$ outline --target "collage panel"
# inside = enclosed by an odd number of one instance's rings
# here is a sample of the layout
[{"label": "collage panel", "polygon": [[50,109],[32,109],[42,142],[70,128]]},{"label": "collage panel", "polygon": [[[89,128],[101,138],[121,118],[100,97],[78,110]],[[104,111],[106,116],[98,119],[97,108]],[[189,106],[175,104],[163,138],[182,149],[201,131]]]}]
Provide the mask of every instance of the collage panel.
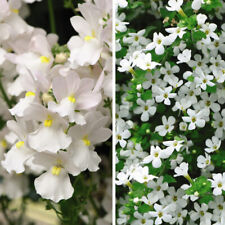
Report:
[{"label": "collage panel", "polygon": [[112,219],[112,56],[112,0],[96,0],[92,1],[78,0],[0,0],[0,225],[112,225]]},{"label": "collage panel", "polygon": [[224,106],[225,100],[225,69],[225,26],[224,22],[225,4],[223,0],[186,0],[171,0],[167,1],[161,0],[151,1],[117,0],[115,5],[116,67],[116,115],[115,140],[116,150],[115,154],[116,172],[115,176],[116,192],[116,225],[123,225],[165,225],[169,224],[184,225],[225,225],[225,175],[224,170],[225,157],[224,153],[225,141],[225,110]]}]

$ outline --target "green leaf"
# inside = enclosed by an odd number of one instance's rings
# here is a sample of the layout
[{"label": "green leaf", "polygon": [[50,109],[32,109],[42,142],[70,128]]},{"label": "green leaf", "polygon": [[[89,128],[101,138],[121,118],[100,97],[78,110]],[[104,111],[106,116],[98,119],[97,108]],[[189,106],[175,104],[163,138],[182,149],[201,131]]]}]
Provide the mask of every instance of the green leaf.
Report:
[{"label": "green leaf", "polygon": [[190,188],[186,190],[186,194],[191,195],[197,194],[201,196],[202,196],[211,191],[211,183],[206,177],[202,176],[199,177],[193,182],[191,187]]},{"label": "green leaf", "polygon": [[206,91],[209,93],[216,93],[217,87],[216,85],[212,86],[212,87],[207,85]]},{"label": "green leaf", "polygon": [[139,1],[136,1],[129,6],[131,7],[129,8],[134,9],[143,5],[144,5],[144,3]]},{"label": "green leaf", "polygon": [[132,193],[131,191],[130,196],[137,197],[141,198],[144,194],[146,186],[144,186],[146,185],[141,183],[135,182],[133,183],[132,184]]},{"label": "green leaf", "polygon": [[207,194],[209,195],[204,195],[204,196],[200,198],[199,202],[202,204],[203,203],[208,204],[209,202],[214,200],[213,195],[211,194]]},{"label": "green leaf", "polygon": [[141,97],[143,100],[147,100],[152,99],[152,91],[150,90],[145,91],[144,93],[142,93]]},{"label": "green leaf", "polygon": [[195,31],[197,32],[193,32],[192,37],[193,35],[193,40],[196,42],[201,40],[202,39],[206,38],[206,34],[204,32],[200,31]]},{"label": "green leaf", "polygon": [[165,175],[164,176],[163,182],[172,183],[176,183],[177,182],[175,178],[174,177],[167,174]]},{"label": "green leaf", "polygon": [[124,166],[124,162],[120,160],[116,165],[116,171],[121,171],[122,170]]},{"label": "green leaf", "polygon": [[162,103],[161,103],[157,105],[157,112],[162,114],[163,113],[165,112],[166,108],[166,106]]},{"label": "green leaf", "polygon": [[142,204],[138,209],[139,213],[146,213],[150,211],[151,211],[151,207],[150,206],[146,204]]},{"label": "green leaf", "polygon": [[222,4],[220,0],[215,0],[207,1],[209,0],[204,0],[205,4],[202,4],[201,8],[206,10],[207,11],[211,11],[217,8],[223,7],[222,6]]},{"label": "green leaf", "polygon": [[163,141],[163,137],[161,136],[157,133],[152,133],[151,136],[151,140],[156,140]]},{"label": "green leaf", "polygon": [[194,80],[194,76],[192,75],[188,77],[187,80],[191,82],[195,81]]},{"label": "green leaf", "polygon": [[144,36],[147,37],[154,31],[158,29],[157,28],[156,26],[148,26],[146,29]]},{"label": "green leaf", "polygon": [[127,53],[127,49],[126,48],[122,48],[120,51],[116,52],[116,58],[123,58]]},{"label": "green leaf", "polygon": [[180,136],[175,136],[174,138],[176,141],[180,141],[185,140],[179,137]]},{"label": "green leaf", "polygon": [[174,12],[170,11],[169,11],[165,8],[160,8],[160,13],[163,18],[169,17],[169,19],[173,19],[175,17],[176,13],[177,12],[172,11]]}]

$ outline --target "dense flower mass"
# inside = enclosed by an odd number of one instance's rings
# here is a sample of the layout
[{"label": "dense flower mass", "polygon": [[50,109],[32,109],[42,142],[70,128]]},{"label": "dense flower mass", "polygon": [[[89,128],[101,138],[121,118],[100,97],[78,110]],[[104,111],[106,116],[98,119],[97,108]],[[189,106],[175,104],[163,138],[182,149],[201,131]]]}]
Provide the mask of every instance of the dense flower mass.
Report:
[{"label": "dense flower mass", "polygon": [[117,82],[116,91],[116,161],[117,207],[117,225],[163,224],[194,225],[225,225],[225,219],[225,177],[224,168],[225,111],[225,63],[224,59],[225,47],[225,27],[223,23],[225,12],[225,2],[221,0],[208,1],[204,0],[135,1],[131,0],[117,0],[116,9],[116,56],[117,67],[116,78]]},{"label": "dense flower mass", "polygon": [[[58,43],[58,36],[52,33],[48,35],[45,30],[28,25],[23,16],[23,9],[26,5],[19,0],[14,1],[0,0],[0,89],[1,93],[0,104],[1,127],[0,138],[0,158],[1,162],[0,173],[1,178],[0,185],[0,195],[14,199],[29,194],[29,188],[28,181],[32,181],[36,192],[44,199],[48,199],[57,202],[71,198],[76,188],[74,177],[87,170],[93,172],[98,170],[101,159],[96,150],[96,146],[110,139],[112,84],[112,62],[111,58],[112,44],[112,2],[107,0],[84,1],[76,10],[76,15],[72,17],[70,22],[74,29],[74,34],[66,44],[61,47]],[[99,220],[98,224],[111,224],[110,213],[109,200],[102,200],[106,201],[104,210],[109,214],[105,217]],[[88,220],[88,215],[81,215],[84,221]],[[110,181],[105,181],[105,184],[111,185]],[[35,2],[26,0],[26,4]],[[75,215],[71,216],[75,222]],[[30,179],[31,175],[35,179]]]}]

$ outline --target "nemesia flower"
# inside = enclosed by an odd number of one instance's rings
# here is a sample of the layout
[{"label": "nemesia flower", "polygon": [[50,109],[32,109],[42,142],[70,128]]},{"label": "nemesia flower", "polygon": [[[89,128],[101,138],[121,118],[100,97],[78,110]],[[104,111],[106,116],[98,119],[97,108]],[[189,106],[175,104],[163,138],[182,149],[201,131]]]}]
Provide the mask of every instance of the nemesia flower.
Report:
[{"label": "nemesia flower", "polygon": [[35,164],[39,164],[45,167],[46,172],[41,175],[37,178],[36,178],[34,182],[36,191],[44,198],[54,200],[52,201],[57,202],[63,199],[69,199],[72,195],[74,190],[71,184],[70,179],[68,173],[72,174],[74,176],[78,175],[81,171],[76,167],[74,165],[72,160],[71,162],[70,155],[66,152],[62,152],[62,151],[55,155],[50,153],[44,152],[40,154],[35,155],[33,161]]},{"label": "nemesia flower", "polygon": [[76,73],[69,73],[66,77],[58,76],[54,78],[52,86],[54,95],[58,103],[58,104],[52,101],[48,102],[48,107],[52,112],[56,112],[63,117],[68,116],[70,122],[75,122],[81,125],[85,124],[84,116],[79,112],[82,110],[88,110],[95,107],[100,103],[101,99],[101,93],[94,93],[93,89],[94,87],[94,80],[87,78],[80,79]]},{"label": "nemesia flower", "polygon": [[88,64],[93,65],[99,60],[100,54],[102,50],[101,37],[101,33],[103,30],[99,24],[99,19],[101,16],[100,12],[97,7],[89,3],[79,4],[79,9],[84,18],[79,16],[75,16],[71,18],[71,23],[74,29],[78,32],[79,36],[74,36],[70,39],[68,43],[68,47],[71,52],[69,60],[71,62],[73,69],[79,66],[83,66]]},{"label": "nemesia flower", "polygon": [[65,134],[64,130],[68,127],[65,121],[55,113],[51,112],[41,105],[34,103],[33,103],[25,115],[27,120],[33,120],[41,122],[40,126],[33,132],[28,135],[28,142],[29,146],[39,152],[46,151],[54,152],[55,153],[61,149],[66,149],[71,143],[71,137]]},{"label": "nemesia flower", "polygon": [[108,121],[108,117],[104,117],[98,112],[88,112],[85,116],[86,124],[82,126],[81,125],[77,125],[71,128],[68,133],[72,138],[72,143],[68,149],[71,156],[69,157],[74,158],[74,165],[82,171],[87,169],[90,171],[96,171],[99,169],[98,165],[102,159],[98,155],[94,150],[94,145],[98,144],[107,140],[111,135],[111,130],[105,127]]},{"label": "nemesia flower", "polygon": [[[35,151],[30,148],[26,143],[26,138],[28,131],[29,130],[25,130],[27,128],[25,124],[16,122],[11,120],[7,122],[7,125],[9,129],[17,135],[18,139],[17,141],[5,155],[5,159],[2,162],[2,166],[10,173],[14,172],[19,173],[21,173],[25,171],[25,167],[26,163],[35,153]],[[22,127],[25,127],[23,131]]]}]

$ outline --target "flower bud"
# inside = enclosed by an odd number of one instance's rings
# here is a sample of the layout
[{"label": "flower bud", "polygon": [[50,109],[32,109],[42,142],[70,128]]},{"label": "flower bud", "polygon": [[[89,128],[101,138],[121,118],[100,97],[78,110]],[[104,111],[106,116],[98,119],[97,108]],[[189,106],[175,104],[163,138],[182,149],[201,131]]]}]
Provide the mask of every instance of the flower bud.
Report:
[{"label": "flower bud", "polygon": [[60,53],[56,54],[55,61],[57,63],[65,63],[67,61],[68,55],[67,54],[62,52],[63,53]]},{"label": "flower bud", "polygon": [[54,101],[53,97],[49,94],[47,93],[43,93],[42,97],[42,101],[46,104],[50,101]]}]

